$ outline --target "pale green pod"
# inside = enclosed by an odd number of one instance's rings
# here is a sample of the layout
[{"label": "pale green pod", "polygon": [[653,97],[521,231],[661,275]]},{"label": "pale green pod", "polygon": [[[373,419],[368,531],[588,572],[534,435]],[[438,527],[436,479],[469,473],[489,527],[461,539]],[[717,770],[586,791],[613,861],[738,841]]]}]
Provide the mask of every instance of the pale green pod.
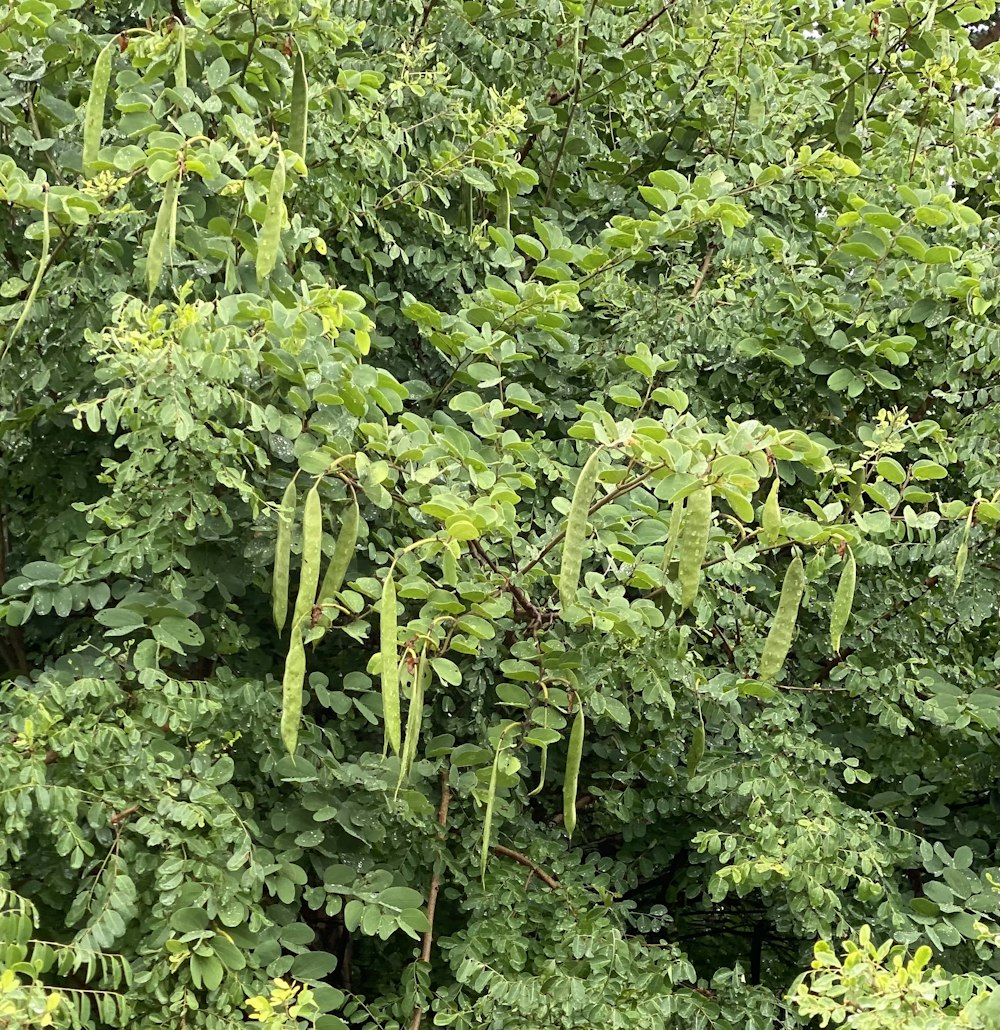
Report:
[{"label": "pale green pod", "polygon": [[146,262],[147,293],[151,297],[159,284],[172,239],[175,232],[180,177],[176,176],[167,181],[150,241]]},{"label": "pale green pod", "polygon": [[688,497],[679,542],[679,563],[678,576],[681,588],[681,609],[686,609],[694,603],[700,586],[703,564],[707,550],[712,518],[712,489],[706,486]]},{"label": "pale green pod", "polygon": [[396,588],[392,570],[390,570],[384,582],[381,598],[380,635],[382,698],[386,741],[393,751],[398,755],[401,745],[401,726],[399,684],[399,660],[397,646]]},{"label": "pale green pod", "polygon": [[789,650],[805,585],[805,573],[801,558],[797,554],[788,567],[784,579],[778,607],[768,635],[760,661],[759,673],[760,679],[771,680],[777,679],[781,672]]},{"label": "pale green pod", "polygon": [[687,770],[689,778],[693,777],[705,753],[706,739],[704,722],[699,711],[699,720],[693,732],[692,741],[687,758]]},{"label": "pale green pod", "polygon": [[114,40],[103,48],[96,59],[84,116],[82,155],[82,168],[85,178],[92,178],[96,170],[94,166],[97,160],[103,126],[104,112],[111,74],[114,45]]},{"label": "pale green pod", "polygon": [[596,484],[600,452],[598,447],[585,464],[577,480],[567,521],[562,551],[562,559],[559,577],[560,605],[564,611],[574,602],[580,575],[587,532],[587,519]]},{"label": "pale green pod", "polygon": [[304,507],[302,534],[302,557],[296,601],[293,613],[293,627],[299,627],[303,633],[308,625],[316,598],[322,555],[322,510],[317,483],[307,494]]},{"label": "pale green pod", "polygon": [[831,646],[834,653],[839,653],[841,644],[841,638],[850,618],[855,593],[856,581],[856,562],[852,551],[848,548],[833,604],[830,627]]},{"label": "pale green pod", "polygon": [[570,734],[563,791],[563,809],[564,823],[568,836],[572,837],[576,824],[576,803],[585,732],[585,719],[582,706],[579,706]]},{"label": "pale green pod", "polygon": [[286,172],[283,153],[279,152],[276,165],[273,171],[269,187],[264,221],[258,236],[256,262],[256,273],[258,282],[263,282],[271,273],[276,265],[279,248],[284,215],[284,193]]},{"label": "pale green pod", "polygon": [[780,535],[783,527],[781,511],[779,501],[779,480],[776,475],[762,509],[761,518],[761,541],[765,544],[774,543]]},{"label": "pale green pod", "polygon": [[296,748],[303,704],[303,689],[305,677],[306,659],[301,629],[293,626],[289,650],[287,655],[282,685],[282,707],[280,728],[281,738],[289,754],[293,754]]},{"label": "pale green pod", "polygon": [[360,513],[356,498],[352,498],[344,515],[336,543],[319,591],[316,603],[321,606],[329,602],[340,590],[352,558],[355,554],[360,524]]},{"label": "pale green pod", "polygon": [[292,523],[297,502],[297,490],[294,479],[286,486],[279,509],[275,545],[272,588],[272,610],[274,622],[279,634],[283,630],[288,611],[290,567],[291,533]]},{"label": "pale green pod", "polygon": [[305,59],[302,50],[298,48],[294,67],[291,100],[288,148],[298,154],[305,163],[307,155],[308,123],[308,84],[306,76]]},{"label": "pale green pod", "polygon": [[11,332],[4,347],[0,349],[0,359],[4,356],[18,335],[27,320],[38,293],[43,276],[48,264],[51,240],[49,210],[49,196],[47,188],[43,195],[42,221],[43,225],[42,248],[32,285],[20,315]]}]

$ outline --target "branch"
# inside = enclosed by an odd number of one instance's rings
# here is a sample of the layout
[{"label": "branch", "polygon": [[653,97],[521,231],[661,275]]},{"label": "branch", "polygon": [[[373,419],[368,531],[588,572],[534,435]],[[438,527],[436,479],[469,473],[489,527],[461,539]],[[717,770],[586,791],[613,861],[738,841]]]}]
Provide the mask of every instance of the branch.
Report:
[{"label": "branch", "polygon": [[492,849],[493,854],[511,859],[529,869],[553,890],[558,890],[560,886],[559,882],[525,854],[501,845],[495,845]]},{"label": "branch", "polygon": [[[433,927],[437,902],[440,886],[440,875],[436,867],[432,874],[428,896],[426,916],[430,927],[422,935],[420,961],[426,964],[430,962],[433,940]],[[448,779],[448,770],[442,769],[439,774],[441,798],[437,816],[437,825],[442,828],[446,827],[451,794]],[[416,1004],[411,1018],[410,1030],[419,1030],[422,1021],[423,1007]]]},{"label": "branch", "polygon": [[[588,517],[603,507],[639,486],[651,476],[666,467],[666,461],[648,469],[634,479],[620,485],[613,491],[591,505],[588,511]],[[529,563],[519,570],[519,575],[527,572],[540,562],[546,555],[565,538],[565,527],[551,539]]]},{"label": "branch", "polygon": [[715,249],[715,244],[709,244],[706,251],[700,270],[698,277],[693,287],[690,297],[692,302],[696,299],[701,290],[707,275]]}]

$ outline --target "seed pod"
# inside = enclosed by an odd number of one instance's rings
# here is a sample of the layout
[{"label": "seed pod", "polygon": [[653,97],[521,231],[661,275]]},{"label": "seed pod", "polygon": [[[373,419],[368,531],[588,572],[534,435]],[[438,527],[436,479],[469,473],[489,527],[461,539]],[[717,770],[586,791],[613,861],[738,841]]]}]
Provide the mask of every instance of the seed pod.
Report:
[{"label": "seed pod", "polygon": [[342,585],[351,560],[356,550],[360,519],[359,507],[356,498],[352,498],[343,518],[340,531],[318,595],[316,603],[321,606],[329,602],[339,591]]},{"label": "seed pod", "polygon": [[707,550],[712,518],[712,489],[706,485],[687,498],[686,509],[681,530],[678,578],[681,586],[681,610],[690,607],[696,599],[702,575],[702,566]]},{"label": "seed pod", "polygon": [[258,282],[263,282],[272,272],[276,264],[280,241],[284,209],[284,193],[286,172],[283,154],[279,152],[276,165],[272,173],[268,193],[265,217],[258,238],[256,261],[256,273]]},{"label": "seed pod", "polygon": [[413,677],[412,688],[405,734],[402,750],[399,775],[396,790],[398,792],[403,782],[409,777],[415,760],[422,722],[425,690],[430,677],[430,668],[425,645],[420,654]]},{"label": "seed pod", "polygon": [[307,494],[304,508],[302,532],[302,559],[299,578],[299,584],[293,616],[293,626],[299,626],[309,617],[315,602],[322,558],[322,512],[317,483]]},{"label": "seed pod", "polygon": [[845,562],[841,574],[834,600],[830,624],[831,646],[834,653],[839,654],[842,634],[849,620],[853,604],[856,582],[856,562],[852,551],[848,548]]},{"label": "seed pod", "polygon": [[499,762],[505,733],[502,733],[498,742],[493,761],[488,790],[486,807],[485,811],[480,861],[480,869],[481,877],[484,881],[490,848],[493,814],[495,802]]},{"label": "seed pod", "polygon": [[282,632],[287,615],[288,605],[290,559],[291,527],[297,501],[297,490],[294,479],[286,486],[279,510],[275,546],[272,591],[272,609],[274,621],[279,634]]},{"label": "seed pod", "polygon": [[496,217],[497,225],[509,231],[510,227],[511,209],[511,196],[507,189],[503,188],[498,194],[496,210]]},{"label": "seed pod", "polygon": [[661,571],[665,574],[673,560],[677,547],[684,514],[684,501],[673,504],[667,539],[664,545],[663,556],[661,564]]},{"label": "seed pod", "polygon": [[51,236],[49,214],[49,194],[46,187],[43,196],[42,225],[43,223],[42,248],[32,285],[20,315],[9,336],[4,346],[0,348],[0,359],[2,359],[16,338],[21,329],[27,320],[39,290],[42,279],[48,263]]},{"label": "seed pod", "polygon": [[766,544],[775,543],[782,530],[782,517],[779,502],[779,478],[775,477],[761,513],[761,541]]},{"label": "seed pod", "polygon": [[111,75],[113,48],[113,42],[105,46],[100,52],[96,60],[84,117],[82,156],[82,168],[85,178],[92,178],[96,170],[94,166],[98,156],[103,125],[104,111]]},{"label": "seed pod", "polygon": [[307,153],[308,109],[308,86],[306,75],[304,52],[298,48],[294,69],[291,102],[289,136],[289,149],[295,151],[305,162]]},{"label": "seed pod", "polygon": [[804,590],[805,580],[804,566],[800,557],[795,555],[785,574],[777,611],[768,635],[760,661],[759,672],[760,679],[771,680],[776,679],[780,674],[789,650],[796,623],[799,607]]},{"label": "seed pod", "polygon": [[401,729],[399,687],[399,664],[397,644],[396,588],[391,568],[383,585],[381,600],[380,633],[382,696],[386,741],[395,753],[399,754],[401,742]]},{"label": "seed pod", "polygon": [[282,740],[287,750],[291,754],[295,752],[302,709],[306,661],[301,628],[293,626],[289,651],[286,660],[282,686],[282,708],[280,730]]},{"label": "seed pod", "polygon": [[704,755],[706,739],[704,722],[699,710],[699,718],[694,730],[690,747],[687,758],[687,771],[689,779],[693,777]]},{"label": "seed pod", "polygon": [[577,480],[566,525],[559,581],[560,604],[563,612],[574,602],[580,574],[587,529],[587,518],[596,483],[600,452],[599,448],[593,452],[584,466]]},{"label": "seed pod", "polygon": [[956,555],[955,578],[953,592],[957,592],[962,581],[969,553],[969,541],[976,508],[975,502],[970,509],[962,539]]},{"label": "seed pod", "polygon": [[572,837],[576,824],[576,802],[585,731],[585,722],[582,704],[578,709],[570,734],[563,791],[563,809],[564,823],[568,836]]},{"label": "seed pod", "polygon": [[186,37],[184,23],[176,22],[174,31],[178,34],[178,43],[179,47],[178,58],[174,73],[175,87],[179,90],[183,90],[187,89],[188,83],[186,61]]},{"label": "seed pod", "polygon": [[150,240],[146,263],[146,272],[148,293],[151,298],[160,281],[171,238],[174,236],[176,219],[179,184],[179,177],[175,176],[168,181],[161,201],[155,225]]}]

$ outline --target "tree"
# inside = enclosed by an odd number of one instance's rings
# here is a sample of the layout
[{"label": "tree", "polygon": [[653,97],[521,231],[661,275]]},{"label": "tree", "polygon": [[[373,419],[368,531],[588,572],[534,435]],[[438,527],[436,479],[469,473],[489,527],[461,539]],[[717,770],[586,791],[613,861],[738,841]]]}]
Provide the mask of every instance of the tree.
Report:
[{"label": "tree", "polygon": [[[313,3],[206,0],[175,5],[14,0],[0,20],[0,196],[4,200],[0,428],[3,712],[1,885],[19,905],[0,973],[0,1022],[189,1027],[753,1027],[833,1025],[996,1026],[998,659],[998,444],[995,61],[968,29],[992,10],[941,4],[533,2]],[[22,953],[35,938],[68,955],[63,967]],[[74,991],[110,999],[89,1010],[62,998]]]}]

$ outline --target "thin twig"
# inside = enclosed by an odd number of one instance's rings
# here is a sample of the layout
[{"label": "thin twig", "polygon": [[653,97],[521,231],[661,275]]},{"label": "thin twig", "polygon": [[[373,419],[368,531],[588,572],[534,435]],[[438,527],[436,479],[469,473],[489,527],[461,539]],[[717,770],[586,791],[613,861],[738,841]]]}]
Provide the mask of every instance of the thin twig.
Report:
[{"label": "thin twig", "polygon": [[706,251],[700,270],[698,277],[693,287],[690,297],[692,302],[696,299],[701,290],[707,275],[715,249],[714,244],[709,244]]},{"label": "thin twig", "polygon": [[560,886],[559,882],[525,854],[501,845],[494,845],[492,851],[495,855],[509,858],[529,869],[553,890],[558,890]]},{"label": "thin twig", "polygon": [[[426,914],[429,926],[422,936],[420,957],[420,961],[425,964],[430,962],[433,940],[433,927],[437,902],[440,886],[440,873],[436,867],[432,874],[428,897]],[[442,769],[439,775],[441,797],[437,817],[437,825],[443,829],[446,825],[451,796],[447,769]],[[422,1021],[423,1009],[419,1004],[414,1007],[409,1030],[419,1030]]]},{"label": "thin twig", "polygon": [[[639,486],[655,473],[666,467],[665,461],[650,468],[632,480],[622,484],[609,494],[592,504],[588,510],[588,517],[603,507]],[[530,562],[518,571],[520,575],[526,573],[536,565],[555,547],[565,538],[565,527],[552,538]]]}]

